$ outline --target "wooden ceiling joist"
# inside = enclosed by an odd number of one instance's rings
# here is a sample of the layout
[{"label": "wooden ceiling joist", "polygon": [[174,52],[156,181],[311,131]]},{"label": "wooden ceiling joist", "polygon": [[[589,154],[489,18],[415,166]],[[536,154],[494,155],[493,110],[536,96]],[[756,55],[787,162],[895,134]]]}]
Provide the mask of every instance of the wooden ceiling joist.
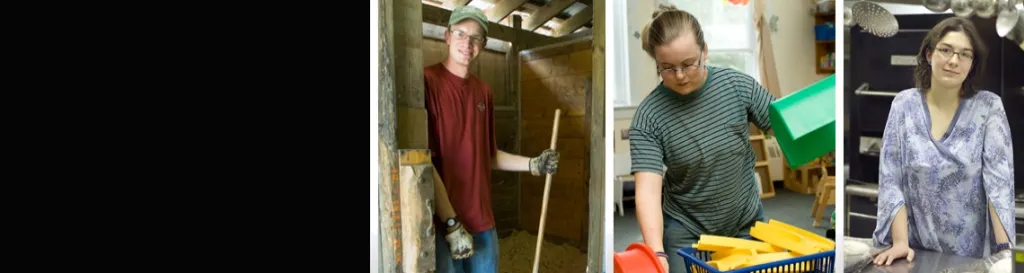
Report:
[{"label": "wooden ceiling joist", "polygon": [[[500,24],[495,22],[489,22],[488,27],[488,37],[515,43],[524,43],[533,45],[546,44],[554,40],[554,38],[529,31],[523,30],[517,30]],[[445,27],[448,27],[448,20],[452,11],[439,7],[427,5],[422,5],[422,22]]]},{"label": "wooden ceiling joist", "polygon": [[553,0],[535,12],[534,12],[523,21],[523,29],[533,31],[543,25],[552,18],[556,16],[571,5],[577,1],[575,0]]},{"label": "wooden ceiling joist", "polygon": [[571,17],[560,24],[553,32],[553,36],[557,37],[572,33],[573,32],[592,20],[593,18],[593,11],[592,6],[588,6]]},{"label": "wooden ceiling joist", "polygon": [[444,0],[444,2],[443,7],[447,9],[453,9],[456,7],[463,6],[467,5],[470,1],[471,0]]},{"label": "wooden ceiling joist", "polygon": [[505,0],[500,2],[496,5],[490,8],[486,13],[487,16],[490,21],[499,22],[521,6],[527,0]]}]

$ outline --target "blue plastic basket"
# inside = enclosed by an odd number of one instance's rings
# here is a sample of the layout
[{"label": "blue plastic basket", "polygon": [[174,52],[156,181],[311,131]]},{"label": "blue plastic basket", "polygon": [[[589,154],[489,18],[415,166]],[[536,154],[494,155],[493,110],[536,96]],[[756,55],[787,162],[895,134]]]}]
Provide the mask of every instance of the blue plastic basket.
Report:
[{"label": "blue plastic basket", "polygon": [[814,26],[815,35],[815,39],[821,41],[830,41],[835,40],[835,25],[830,23],[823,24],[819,24]]},{"label": "blue plastic basket", "polygon": [[[826,273],[833,273],[835,268],[834,260],[835,254],[834,250],[777,261],[723,272],[718,270],[706,263],[711,257],[712,252],[704,251],[699,251],[691,246],[677,251],[684,259],[687,270],[692,273],[756,273],[783,272],[797,272],[797,264],[804,262],[809,262],[812,270],[803,272]],[[696,272],[693,271],[692,266],[696,266]]]}]

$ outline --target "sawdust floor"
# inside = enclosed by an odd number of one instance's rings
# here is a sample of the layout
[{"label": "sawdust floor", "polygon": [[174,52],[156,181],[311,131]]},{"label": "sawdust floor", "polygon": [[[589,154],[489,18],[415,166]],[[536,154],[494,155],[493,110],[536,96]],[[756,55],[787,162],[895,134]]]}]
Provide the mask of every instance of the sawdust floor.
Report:
[{"label": "sawdust floor", "polygon": [[[499,240],[499,271],[503,273],[511,273],[532,272],[537,238],[536,236],[524,231],[517,230],[507,237]],[[567,245],[557,245],[544,240],[541,250],[539,272],[586,272],[586,254],[581,252],[578,248]]]}]

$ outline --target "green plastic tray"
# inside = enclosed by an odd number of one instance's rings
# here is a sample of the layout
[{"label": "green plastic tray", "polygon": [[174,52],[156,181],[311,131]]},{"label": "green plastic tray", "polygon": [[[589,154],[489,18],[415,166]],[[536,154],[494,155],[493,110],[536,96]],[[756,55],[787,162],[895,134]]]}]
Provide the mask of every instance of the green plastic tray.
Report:
[{"label": "green plastic tray", "polygon": [[777,100],[770,104],[769,113],[774,134],[782,152],[791,169],[795,169],[815,159],[835,150],[835,122],[836,118],[835,113],[835,74]]}]

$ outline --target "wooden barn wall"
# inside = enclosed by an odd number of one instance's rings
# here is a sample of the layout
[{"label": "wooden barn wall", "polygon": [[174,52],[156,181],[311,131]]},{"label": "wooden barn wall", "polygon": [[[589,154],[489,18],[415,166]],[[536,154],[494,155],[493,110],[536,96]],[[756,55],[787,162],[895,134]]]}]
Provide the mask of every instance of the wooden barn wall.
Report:
[{"label": "wooden barn wall", "polygon": [[[560,152],[559,171],[552,179],[547,210],[547,222],[545,228],[545,239],[562,240],[583,245],[587,240],[589,159],[590,155],[587,147],[590,142],[589,122],[587,118],[588,107],[587,87],[592,74],[592,38],[567,42],[524,51],[520,56],[521,76],[521,142],[522,154],[535,156],[550,147],[554,111],[560,108],[562,112],[556,149]],[[521,174],[520,224],[522,229],[535,233],[538,229],[543,197],[545,177]]]},{"label": "wooden barn wall", "polygon": [[[491,87],[495,106],[495,127],[497,147],[501,150],[512,153],[519,153],[517,142],[519,126],[516,104],[519,100],[514,91],[509,87],[507,77],[508,68],[505,53],[483,50],[478,58],[470,68],[470,72],[480,78]],[[519,178],[516,173],[501,171],[492,171],[491,200],[499,236],[504,237],[508,235],[519,226]],[[442,62],[447,55],[448,46],[442,41],[429,38],[423,38],[423,65],[427,66]]]}]

